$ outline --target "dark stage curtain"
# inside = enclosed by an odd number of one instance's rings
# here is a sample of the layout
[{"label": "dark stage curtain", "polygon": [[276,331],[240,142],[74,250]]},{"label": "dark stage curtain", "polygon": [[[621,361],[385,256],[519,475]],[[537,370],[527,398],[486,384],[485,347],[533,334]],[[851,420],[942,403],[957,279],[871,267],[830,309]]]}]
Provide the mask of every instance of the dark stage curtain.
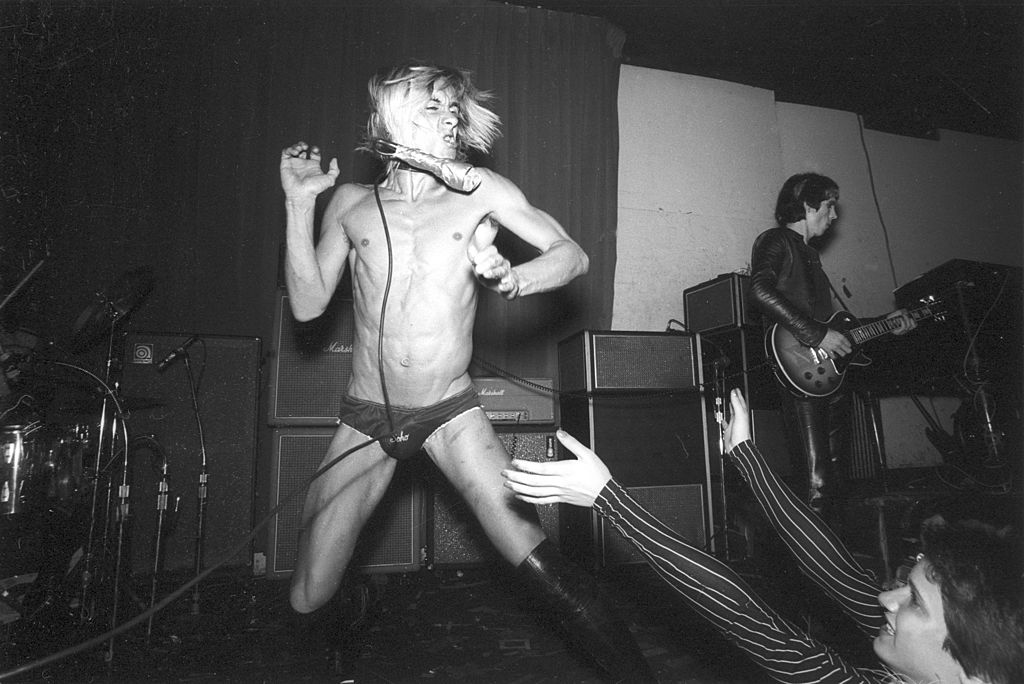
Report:
[{"label": "dark stage curtain", "polygon": [[[472,71],[479,86],[492,91],[505,133],[490,157],[479,161],[517,182],[533,203],[558,218],[591,257],[591,273],[561,291],[508,303],[489,292],[482,296],[477,327],[477,357],[518,375],[554,377],[556,341],[582,328],[608,328],[611,320],[615,250],[618,139],[616,106],[621,32],[600,19],[485,1],[409,1],[368,3],[319,2],[4,4],[6,119],[4,186],[4,292],[9,291],[38,259],[46,265],[4,313],[5,326],[27,323],[58,339],[73,329],[81,313],[128,268],[153,267],[155,288],[128,320],[133,329],[258,336],[270,347],[285,221],[277,171],[279,149],[299,139],[310,141],[340,160],[343,180],[371,181],[376,170],[371,159],[353,152],[366,118],[365,80],[380,67],[409,59],[455,65]],[[507,238],[502,246],[515,260],[530,258],[525,246]]]}]

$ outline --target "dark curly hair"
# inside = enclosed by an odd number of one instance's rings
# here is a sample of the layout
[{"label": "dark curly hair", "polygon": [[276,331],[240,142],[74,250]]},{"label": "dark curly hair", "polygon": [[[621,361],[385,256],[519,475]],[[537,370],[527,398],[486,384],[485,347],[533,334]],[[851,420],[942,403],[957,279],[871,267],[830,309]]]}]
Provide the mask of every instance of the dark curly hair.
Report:
[{"label": "dark curly hair", "polygon": [[924,522],[922,530],[924,556],[929,563],[928,577],[940,586],[948,635],[944,646],[968,676],[978,677],[994,684],[1018,684],[1024,682],[1024,585],[1020,539],[1010,533],[1009,528],[1000,529],[971,519],[948,523],[939,515]]}]

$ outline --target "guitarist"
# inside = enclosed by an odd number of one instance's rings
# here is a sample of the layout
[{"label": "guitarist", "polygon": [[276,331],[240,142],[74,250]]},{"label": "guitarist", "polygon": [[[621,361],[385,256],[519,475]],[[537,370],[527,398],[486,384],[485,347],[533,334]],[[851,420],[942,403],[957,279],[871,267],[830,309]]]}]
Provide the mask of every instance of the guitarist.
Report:
[{"label": "guitarist", "polygon": [[[832,179],[814,172],[790,176],[779,192],[775,214],[777,226],[762,233],[755,240],[752,251],[750,302],[763,313],[766,330],[777,322],[802,343],[815,348],[830,358],[841,358],[854,350],[851,342],[842,332],[823,323],[834,313],[831,284],[821,265],[819,254],[809,241],[824,234],[837,218],[838,186]],[[794,465],[802,480],[798,494],[831,526],[836,527],[841,520],[838,499],[841,482],[840,460],[844,460],[849,435],[848,396],[842,389],[826,397],[799,396],[780,382],[781,407],[795,452],[803,455],[803,463]],[[904,309],[887,316],[900,319],[894,334],[905,334],[917,325]]]}]

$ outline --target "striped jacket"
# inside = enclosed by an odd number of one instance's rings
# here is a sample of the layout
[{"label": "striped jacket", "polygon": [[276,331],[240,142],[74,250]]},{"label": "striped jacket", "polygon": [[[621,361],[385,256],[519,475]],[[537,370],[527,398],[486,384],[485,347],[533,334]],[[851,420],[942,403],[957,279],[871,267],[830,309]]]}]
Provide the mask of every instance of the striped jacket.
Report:
[{"label": "striped jacket", "polygon": [[[683,539],[641,507],[615,479],[609,481],[596,500],[593,508],[638,549],[654,569],[696,611],[745,652],[774,679],[791,684],[888,683],[899,681],[893,673],[884,669],[858,668],[778,615],[731,568]],[[729,455],[751,488],[768,519],[790,549],[802,571],[835,600],[869,637],[876,635],[885,622],[873,576],[856,562],[836,536],[773,474],[752,442],[746,440],[731,451]]]}]

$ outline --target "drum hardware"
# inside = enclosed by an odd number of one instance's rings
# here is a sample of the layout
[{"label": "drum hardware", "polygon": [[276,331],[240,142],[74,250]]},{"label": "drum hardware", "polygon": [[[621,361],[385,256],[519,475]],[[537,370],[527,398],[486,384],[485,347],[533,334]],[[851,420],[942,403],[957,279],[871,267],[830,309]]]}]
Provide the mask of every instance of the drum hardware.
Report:
[{"label": "drum hardware", "polygon": [[4,308],[34,275],[43,264],[45,260],[41,260],[35,264],[35,265],[4,298],[0,303],[0,311]]},{"label": "drum hardware", "polygon": [[22,597],[16,595],[11,591],[16,587],[30,585],[35,582],[38,574],[33,572],[16,575],[0,580],[0,625],[8,624],[24,617],[23,612]]},{"label": "drum hardware", "polygon": [[151,267],[140,267],[123,273],[119,279],[104,292],[96,293],[94,300],[82,311],[75,323],[72,338],[72,349],[77,352],[85,351],[105,335],[114,330],[120,321],[128,316],[134,309],[152,290],[154,280]]},{"label": "drum hardware", "polygon": [[[111,466],[120,456],[120,482],[117,486],[117,507],[113,509],[114,483],[112,476],[106,479],[102,551],[104,560],[110,557],[110,532],[116,523],[116,532],[110,622],[111,630],[117,626],[126,529],[130,512],[129,459],[128,435],[124,411],[116,395],[119,368],[115,362],[120,357],[115,346],[125,333],[122,324],[153,288],[152,268],[142,267],[124,272],[118,280],[103,293],[98,293],[95,299],[76,319],[71,347],[77,352],[85,351],[105,335],[107,342],[104,380],[89,373],[104,389],[99,423],[96,468],[96,486],[93,491],[87,546],[84,556],[80,597],[80,621],[90,620],[94,610],[92,592],[98,578],[94,575],[95,556],[94,549],[97,541],[96,518],[101,478],[106,468],[103,464],[109,449]],[[112,666],[115,640],[113,636],[109,639],[105,657],[108,667]],[[123,447],[119,453],[114,447],[115,436],[120,436]]]}]

